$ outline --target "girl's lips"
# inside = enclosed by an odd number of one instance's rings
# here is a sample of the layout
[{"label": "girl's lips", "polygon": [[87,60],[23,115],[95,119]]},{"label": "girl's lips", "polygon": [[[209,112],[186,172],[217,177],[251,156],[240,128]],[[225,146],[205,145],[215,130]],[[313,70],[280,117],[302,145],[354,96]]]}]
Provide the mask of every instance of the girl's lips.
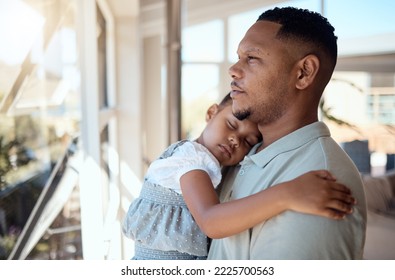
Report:
[{"label": "girl's lips", "polygon": [[228,158],[231,158],[232,153],[230,147],[226,145],[220,144],[219,147],[220,151],[225,154]]}]

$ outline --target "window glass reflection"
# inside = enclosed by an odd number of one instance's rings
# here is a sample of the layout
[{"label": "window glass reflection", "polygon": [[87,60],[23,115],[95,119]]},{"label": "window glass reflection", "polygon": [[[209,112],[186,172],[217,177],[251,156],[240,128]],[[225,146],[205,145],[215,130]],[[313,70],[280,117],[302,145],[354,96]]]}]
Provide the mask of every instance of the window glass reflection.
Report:
[{"label": "window glass reflection", "polygon": [[[74,1],[55,0],[51,1],[15,1],[0,1],[0,37],[2,42],[0,46],[0,132],[0,259],[7,259],[17,242],[19,236],[23,230],[36,203],[56,164],[65,154],[73,138],[78,134],[80,119],[80,80],[77,51],[77,39]],[[44,247],[49,247],[48,241]]]},{"label": "window glass reflection", "polygon": [[182,67],[182,137],[185,138],[194,139],[201,134],[200,133],[205,124],[205,113],[210,105],[217,102],[219,98],[218,88],[219,80],[219,66],[215,64],[187,64]]},{"label": "window glass reflection", "polygon": [[214,20],[206,23],[195,25],[183,29],[182,34],[182,60],[185,62],[220,62],[224,60],[223,51],[224,47],[223,36],[223,22],[220,20]]},{"label": "window glass reflection", "polygon": [[328,1],[325,1],[325,14],[335,28],[338,36],[342,38],[364,37],[381,34],[391,33],[395,33],[395,17],[393,16],[395,9],[395,2],[391,0],[383,0],[379,2],[371,0],[360,1],[356,0],[343,1],[339,0],[332,0]]}]

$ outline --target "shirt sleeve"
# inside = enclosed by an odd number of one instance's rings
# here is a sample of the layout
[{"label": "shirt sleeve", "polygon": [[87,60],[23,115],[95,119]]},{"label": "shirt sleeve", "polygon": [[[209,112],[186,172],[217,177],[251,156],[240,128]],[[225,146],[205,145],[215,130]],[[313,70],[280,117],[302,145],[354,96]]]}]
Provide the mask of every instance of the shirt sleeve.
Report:
[{"label": "shirt sleeve", "polygon": [[181,189],[179,181],[181,176],[192,170],[203,170],[209,175],[214,187],[217,187],[221,180],[221,169],[219,163],[213,155],[203,146],[195,142],[186,142],[175,150],[172,156],[154,161],[150,166],[145,177],[153,183],[159,184],[164,187],[169,188],[181,193]]}]

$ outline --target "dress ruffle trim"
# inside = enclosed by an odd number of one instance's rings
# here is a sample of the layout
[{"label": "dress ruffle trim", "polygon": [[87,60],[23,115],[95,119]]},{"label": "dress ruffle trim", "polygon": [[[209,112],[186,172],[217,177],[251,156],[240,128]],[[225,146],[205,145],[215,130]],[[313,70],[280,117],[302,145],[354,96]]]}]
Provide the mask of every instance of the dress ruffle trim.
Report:
[{"label": "dress ruffle trim", "polygon": [[152,184],[147,181],[145,181],[139,198],[135,199],[129,208],[124,224],[123,230],[125,235],[139,243],[143,246],[156,250],[167,251],[176,251],[198,256],[207,256],[207,251],[208,241],[206,236],[200,229],[191,215],[181,195],[167,188]]}]

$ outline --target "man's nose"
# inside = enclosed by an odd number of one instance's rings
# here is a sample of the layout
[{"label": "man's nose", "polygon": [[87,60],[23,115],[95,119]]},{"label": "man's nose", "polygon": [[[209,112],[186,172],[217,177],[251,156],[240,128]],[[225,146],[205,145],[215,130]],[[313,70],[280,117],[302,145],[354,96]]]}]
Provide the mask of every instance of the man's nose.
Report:
[{"label": "man's nose", "polygon": [[233,64],[229,69],[228,72],[230,76],[234,79],[237,79],[241,77],[241,73],[240,69],[238,65],[238,63]]}]

